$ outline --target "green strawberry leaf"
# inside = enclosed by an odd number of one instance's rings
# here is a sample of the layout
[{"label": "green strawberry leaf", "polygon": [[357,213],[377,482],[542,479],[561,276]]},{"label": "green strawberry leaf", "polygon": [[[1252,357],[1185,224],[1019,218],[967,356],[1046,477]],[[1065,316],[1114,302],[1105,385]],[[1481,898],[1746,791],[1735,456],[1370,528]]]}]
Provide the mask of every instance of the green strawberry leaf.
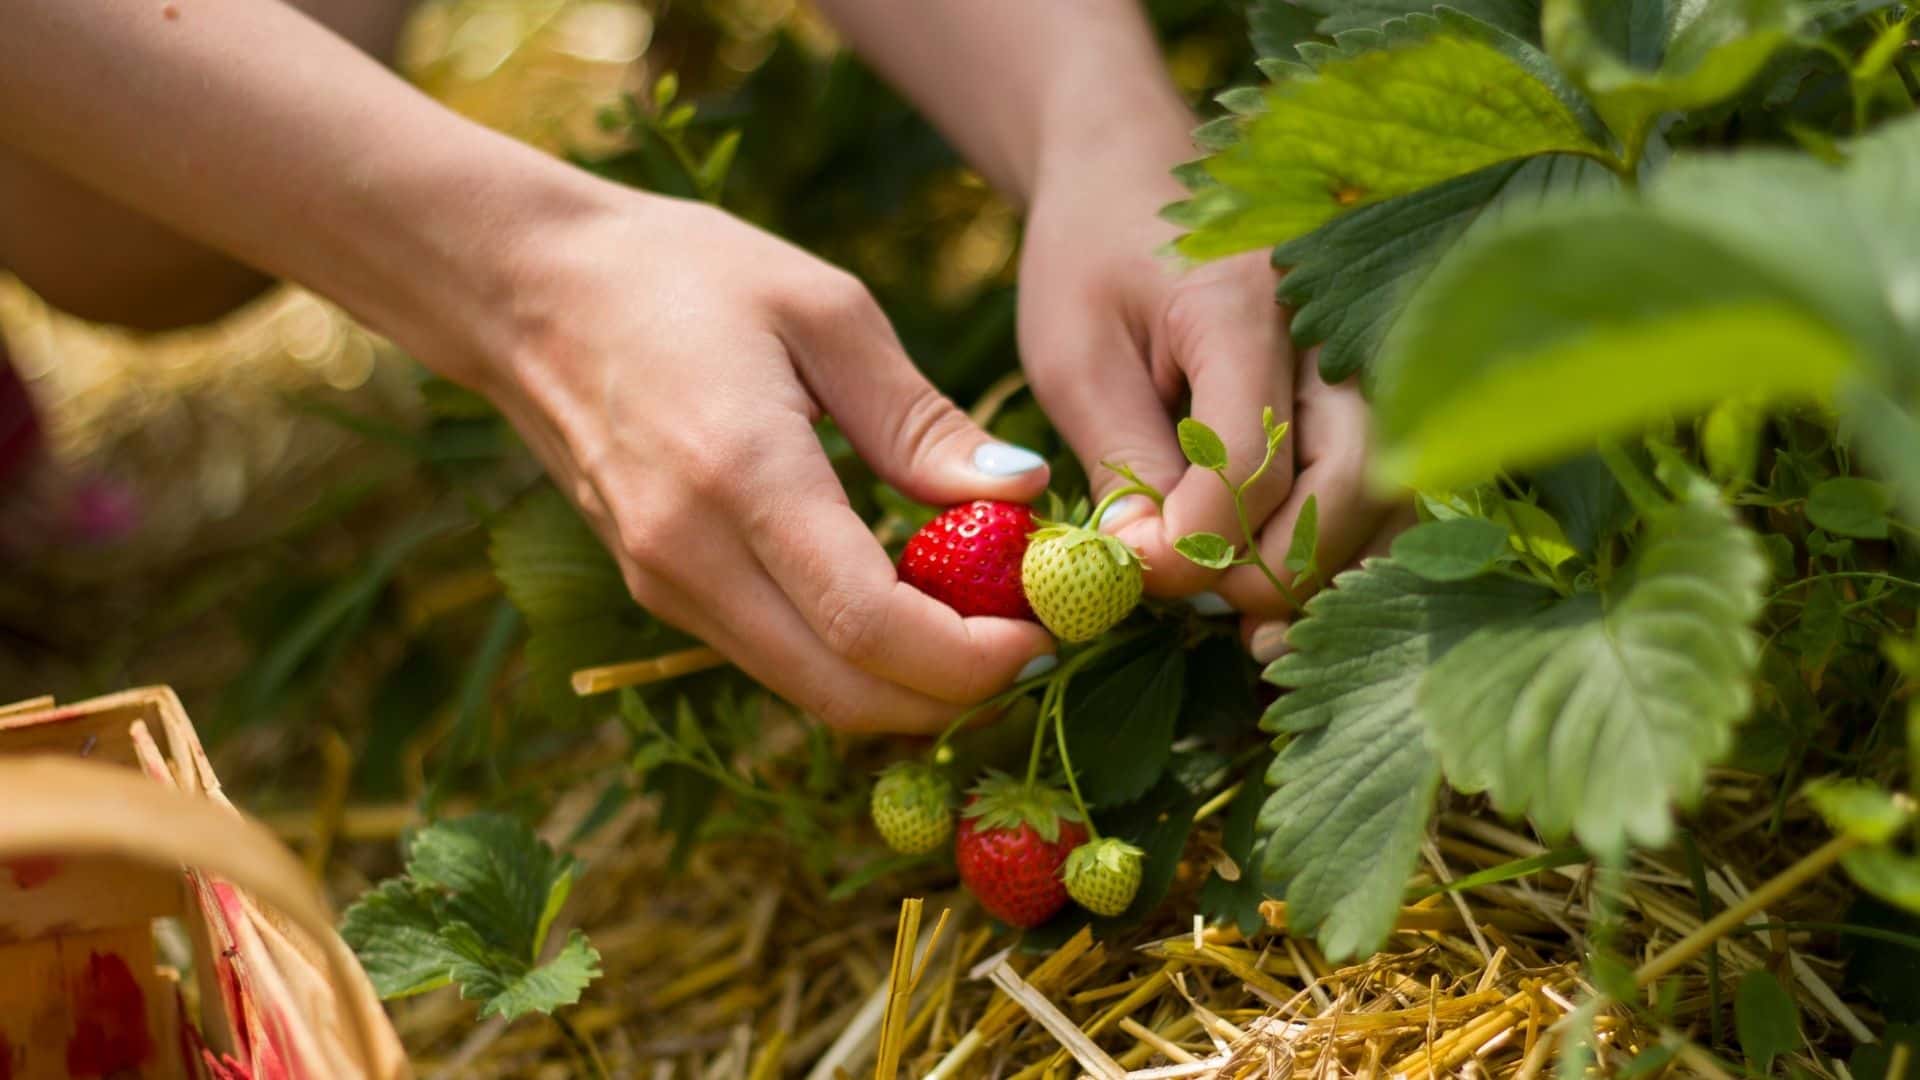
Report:
[{"label": "green strawberry leaf", "polygon": [[1334,383],[1369,368],[1408,298],[1456,242],[1499,217],[1506,207],[1530,205],[1547,196],[1616,188],[1615,175],[1596,161],[1562,155],[1550,155],[1502,163],[1343,215],[1307,235],[1282,244],[1274,253],[1275,264],[1289,269],[1279,288],[1280,298],[1295,310],[1290,326],[1295,345],[1303,349],[1318,345],[1321,377]]},{"label": "green strawberry leaf", "polygon": [[652,618],[632,601],[617,565],[588,525],[556,489],[542,486],[498,517],[492,528],[490,550],[493,566],[510,600],[526,619],[529,630],[525,652],[528,691],[540,712],[551,719],[577,718],[588,708],[570,688],[571,672],[581,667],[627,660],[688,645],[692,640]]},{"label": "green strawberry leaf", "polygon": [[1809,494],[1806,510],[1808,519],[1817,526],[1836,535],[1868,539],[1886,539],[1889,535],[1889,498],[1886,486],[1876,481],[1858,477],[1834,477],[1819,482]]},{"label": "green strawberry leaf", "polygon": [[[1501,468],[1546,464],[1590,447],[1596,440],[1685,411],[1702,410],[1735,393],[1765,398],[1804,398],[1830,393],[1855,365],[1856,350],[1804,296],[1765,267],[1744,261],[1712,236],[1625,203],[1569,205],[1500,230],[1448,260],[1409,304],[1383,357],[1374,404],[1383,447],[1377,467],[1386,481],[1442,490],[1479,481]],[[1582,251],[1579,261],[1564,258],[1570,244]]]},{"label": "green strawberry leaf", "polygon": [[1735,996],[1735,1030],[1743,1053],[1751,1064],[1763,1073],[1768,1072],[1775,1058],[1798,1050],[1801,1040],[1798,1008],[1792,997],[1770,971],[1753,971],[1742,977]]},{"label": "green strawberry leaf", "polygon": [[1564,526],[1564,534],[1578,554],[1591,559],[1603,540],[1628,523],[1632,515],[1632,505],[1611,472],[1597,454],[1588,453],[1534,472],[1531,477],[1542,507]]},{"label": "green strawberry leaf", "polygon": [[1235,557],[1235,547],[1225,538],[1215,533],[1197,532],[1179,538],[1174,545],[1176,552],[1197,565],[1211,569],[1224,569],[1231,565]]},{"label": "green strawberry leaf", "polygon": [[452,972],[463,998],[481,1001],[480,1019],[496,1015],[510,1021],[530,1013],[550,1014],[558,1007],[577,1003],[584,988],[602,973],[599,954],[579,930],[572,931],[558,955],[537,966],[503,956],[485,946],[471,927],[457,922],[448,926],[442,934],[463,957]]},{"label": "green strawberry leaf", "polygon": [[1267,776],[1273,791],[1258,817],[1258,833],[1266,838],[1261,874],[1266,889],[1288,900],[1290,924],[1315,935],[1330,958],[1363,955],[1381,944],[1390,929],[1425,831],[1440,773],[1415,707],[1419,685],[1434,663],[1483,623],[1546,608],[1555,598],[1549,589],[1495,576],[1455,583],[1430,582],[1389,560],[1371,560],[1311,600],[1289,636],[1294,650],[1269,668],[1266,679],[1288,690],[1269,711],[1262,726],[1277,734],[1290,734]]},{"label": "green strawberry leaf", "polygon": [[1480,518],[1463,517],[1419,524],[1393,540],[1391,551],[1394,562],[1428,580],[1439,582],[1467,580],[1488,571],[1508,550],[1508,531],[1505,527]]},{"label": "green strawberry leaf", "polygon": [[1298,579],[1306,579],[1317,573],[1318,531],[1317,496],[1310,493],[1302,507],[1289,542],[1289,546],[1282,565]]},{"label": "green strawberry leaf", "polygon": [[[1662,14],[1660,5],[1582,0],[1545,0],[1542,21],[1545,46],[1555,61],[1578,81],[1631,157],[1636,159],[1659,115],[1717,104],[1737,94],[1790,38],[1797,22],[1787,0],[1715,0],[1670,6],[1666,27],[1632,26],[1635,14]],[[1629,22],[1629,56],[1620,56],[1591,21],[1595,13]]]},{"label": "green strawberry leaf", "polygon": [[1885,844],[1894,839],[1914,816],[1911,807],[1882,788],[1863,780],[1826,777],[1811,781],[1804,790],[1805,796],[1834,832],[1853,837],[1867,844]]},{"label": "green strawberry leaf", "polygon": [[548,928],[571,888],[578,867],[572,859],[557,853],[520,820],[503,814],[485,813],[429,826],[414,837],[408,853],[406,874],[421,886],[447,894],[446,910],[449,918],[469,924],[489,946],[530,962],[541,951]]},{"label": "green strawberry leaf", "polygon": [[[1242,120],[1238,137],[1203,162],[1193,198],[1169,208],[1168,218],[1192,230],[1175,245],[1190,258],[1208,258],[1278,244],[1305,235],[1343,213],[1408,194],[1491,166],[1551,152],[1610,159],[1544,59],[1522,41],[1475,20],[1441,8],[1437,16],[1416,15],[1391,22],[1381,31],[1353,31],[1340,37],[1336,48],[1301,47],[1316,63],[1311,71],[1285,73],[1268,91],[1265,109]],[[1384,127],[1397,132],[1391,140],[1377,137]]]},{"label": "green strawberry leaf", "polygon": [[1420,692],[1420,706],[1449,782],[1465,792],[1487,791],[1502,812],[1528,815],[1547,836],[1576,835],[1583,845],[1605,857],[1620,858],[1628,841],[1659,847],[1670,838],[1670,805],[1698,798],[1708,768],[1731,749],[1734,726],[1748,714],[1760,647],[1751,625],[1763,605],[1768,566],[1755,538],[1716,503],[1695,497],[1662,509],[1650,519],[1629,574],[1607,595],[1574,595],[1524,618],[1508,618],[1481,627],[1435,665]]},{"label": "green strawberry leaf", "polygon": [[570,892],[575,872],[573,860],[556,854],[521,821],[497,813],[432,824],[413,837],[404,876],[383,882],[346,912],[340,932],[359,957],[382,997],[407,996],[456,982],[464,997],[482,1001],[481,1016],[500,1015],[508,1019],[577,1001],[582,988],[599,973],[598,955],[577,930],[554,960],[536,965],[553,923]]},{"label": "green strawberry leaf", "polygon": [[1178,441],[1185,457],[1193,465],[1218,472],[1226,470],[1228,463],[1227,451],[1222,440],[1212,428],[1196,418],[1188,417],[1180,420],[1177,426]]},{"label": "green strawberry leaf", "polygon": [[[1848,943],[1845,977],[1847,990],[1861,992],[1873,999],[1890,1021],[1920,1024],[1920,915],[1891,906],[1871,896],[1861,896],[1850,905],[1844,919],[1850,924],[1899,936],[1897,940],[1853,936]],[[1896,1041],[1890,1031],[1889,1041]]]},{"label": "green strawberry leaf", "polygon": [[1920,913],[1920,855],[1904,853],[1886,845],[1853,850],[1843,857],[1842,864],[1854,881],[1869,893],[1889,903],[1915,913]]},{"label": "green strawberry leaf", "polygon": [[1184,696],[1186,652],[1164,646],[1145,648],[1107,676],[1071,683],[1065,718],[1066,737],[1083,796],[1094,806],[1120,805],[1137,798],[1150,789],[1166,767]]},{"label": "green strawberry leaf", "polygon": [[[1298,6],[1323,16],[1314,28],[1321,34],[1333,35],[1356,29],[1378,29],[1391,21],[1409,15],[1430,15],[1443,6],[1499,29],[1517,38],[1537,42],[1540,34],[1540,0],[1305,0]],[[1273,4],[1285,0],[1267,0]]]},{"label": "green strawberry leaf", "polygon": [[440,918],[434,909],[432,893],[401,877],[384,881],[345,911],[340,928],[341,937],[352,948],[381,998],[404,997],[443,987],[450,982],[453,966],[462,958],[439,938]]}]

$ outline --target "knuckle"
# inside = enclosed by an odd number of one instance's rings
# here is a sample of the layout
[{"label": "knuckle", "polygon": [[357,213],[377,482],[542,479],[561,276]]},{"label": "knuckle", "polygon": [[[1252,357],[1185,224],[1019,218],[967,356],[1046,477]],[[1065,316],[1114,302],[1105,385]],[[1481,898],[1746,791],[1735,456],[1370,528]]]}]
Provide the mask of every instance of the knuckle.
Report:
[{"label": "knuckle", "polygon": [[856,666],[863,666],[873,661],[879,654],[883,646],[884,621],[882,608],[871,596],[859,591],[843,589],[828,589],[820,600],[820,632],[822,640],[834,654]]},{"label": "knuckle", "polygon": [[890,422],[889,442],[909,455],[934,451],[966,430],[968,425],[952,402],[927,385],[922,391],[911,396],[904,407],[893,412]]}]

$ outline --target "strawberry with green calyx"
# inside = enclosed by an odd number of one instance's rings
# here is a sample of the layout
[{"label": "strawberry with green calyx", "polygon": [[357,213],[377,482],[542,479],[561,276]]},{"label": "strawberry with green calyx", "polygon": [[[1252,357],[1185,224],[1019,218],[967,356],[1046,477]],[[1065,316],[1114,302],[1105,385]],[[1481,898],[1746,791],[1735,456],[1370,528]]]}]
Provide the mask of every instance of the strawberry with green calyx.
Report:
[{"label": "strawberry with green calyx", "polygon": [[1133,476],[1124,466],[1109,466],[1135,482],[1108,494],[1084,521],[1045,522],[1032,534],[1021,567],[1021,578],[1026,597],[1035,615],[1057,638],[1070,643],[1084,642],[1101,635],[1124,619],[1137,606],[1143,591],[1142,563],[1137,553],[1120,539],[1100,532],[1093,525],[1116,499],[1136,492],[1160,499],[1159,493]]},{"label": "strawberry with green calyx", "polygon": [[899,578],[967,616],[994,616],[1030,620],[1034,617],[1021,587],[1021,562],[1035,524],[1031,508],[1025,504],[990,500],[977,500],[948,508],[925,525],[907,542],[898,564]]},{"label": "strawberry with green calyx", "polygon": [[1070,852],[1084,844],[1088,835],[1082,816],[1067,793],[1052,787],[993,772],[972,790],[956,836],[955,857],[961,879],[990,915],[1016,928],[1031,928],[1047,921],[1065,905],[1069,895],[1060,874]]},{"label": "strawberry with green calyx", "polygon": [[1114,837],[1105,837],[1084,844],[1070,852],[1063,869],[1063,878],[1068,893],[1080,906],[1097,915],[1110,917],[1119,915],[1130,906],[1141,885],[1143,850]]},{"label": "strawberry with green calyx", "polygon": [[936,850],[948,840],[953,830],[952,787],[936,770],[920,762],[900,762],[884,770],[872,791],[870,813],[877,830],[890,848],[903,855],[920,855]]}]

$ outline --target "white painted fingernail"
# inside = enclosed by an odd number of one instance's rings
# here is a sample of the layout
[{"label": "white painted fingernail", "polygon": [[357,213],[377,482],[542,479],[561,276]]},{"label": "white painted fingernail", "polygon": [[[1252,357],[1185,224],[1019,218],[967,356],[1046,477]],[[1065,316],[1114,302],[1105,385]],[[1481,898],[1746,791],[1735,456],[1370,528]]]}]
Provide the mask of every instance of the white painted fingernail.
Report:
[{"label": "white painted fingernail", "polygon": [[1291,648],[1286,639],[1291,624],[1281,621],[1268,622],[1256,630],[1251,636],[1249,642],[1249,651],[1255,660],[1263,664],[1272,662],[1289,652]]},{"label": "white painted fingernail", "polygon": [[1023,682],[1047,673],[1056,667],[1058,662],[1057,656],[1050,654],[1043,654],[1033,658],[1020,670],[1016,677],[1016,682]]},{"label": "white painted fingernail", "polygon": [[1217,593],[1210,591],[1205,591],[1186,598],[1186,602],[1194,612],[1202,616],[1209,617],[1221,616],[1231,614],[1234,610],[1230,603]]},{"label": "white painted fingernail", "polygon": [[1010,444],[998,442],[986,442],[977,447],[972,456],[972,464],[977,471],[990,477],[1001,478],[1021,475],[1045,467],[1047,461],[1038,454],[1028,449]]},{"label": "white painted fingernail", "polygon": [[1145,496],[1136,494],[1122,497],[1110,505],[1102,514],[1098,523],[1099,528],[1105,531],[1112,531],[1142,515],[1151,507],[1151,502]]}]

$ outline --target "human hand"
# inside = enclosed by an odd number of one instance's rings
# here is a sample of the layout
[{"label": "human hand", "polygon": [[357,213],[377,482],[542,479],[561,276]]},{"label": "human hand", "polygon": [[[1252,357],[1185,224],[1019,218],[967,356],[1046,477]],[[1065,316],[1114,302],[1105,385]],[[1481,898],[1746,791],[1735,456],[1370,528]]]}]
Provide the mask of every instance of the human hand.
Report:
[{"label": "human hand", "polygon": [[594,210],[533,234],[520,258],[511,347],[463,372],[500,406],[615,554],[635,599],[658,616],[706,641],[755,678],[831,725],[857,731],[933,732],[1052,654],[1052,642],[1038,625],[1009,619],[967,618],[899,581],[883,549],[850,506],[812,425],[827,413],[883,478],[920,501],[942,505],[979,497],[1028,501],[1045,489],[1048,471],[1039,456],[992,440],[916,372],[878,306],[854,278],[730,216],[701,205],[606,188]]},{"label": "human hand", "polygon": [[1354,559],[1390,526],[1388,508],[1371,497],[1366,485],[1367,411],[1355,382],[1327,385],[1313,363],[1296,360],[1266,254],[1253,253],[1181,269],[1160,251],[1178,230],[1157,218],[1160,208],[1184,195],[1166,168],[1190,153],[1182,128],[1178,148],[1126,142],[1086,143],[1048,159],[1034,190],[1021,266],[1020,344],[1034,393],[1088,470],[1097,494],[1126,483],[1099,463],[1123,463],[1167,496],[1160,508],[1141,495],[1116,501],[1102,524],[1143,553],[1150,595],[1187,598],[1204,614],[1242,613],[1242,631],[1256,657],[1266,661],[1282,652],[1291,603],[1255,566],[1208,571],[1176,553],[1176,539],[1196,531],[1219,533],[1243,548],[1243,522],[1221,477],[1187,464],[1174,433],[1180,402],[1221,436],[1229,455],[1228,479],[1238,485],[1264,458],[1263,405],[1292,426],[1269,468],[1244,494],[1245,526],[1257,536],[1264,560],[1292,587],[1283,561],[1309,496],[1316,503],[1319,575],[1291,590],[1297,600]]}]

